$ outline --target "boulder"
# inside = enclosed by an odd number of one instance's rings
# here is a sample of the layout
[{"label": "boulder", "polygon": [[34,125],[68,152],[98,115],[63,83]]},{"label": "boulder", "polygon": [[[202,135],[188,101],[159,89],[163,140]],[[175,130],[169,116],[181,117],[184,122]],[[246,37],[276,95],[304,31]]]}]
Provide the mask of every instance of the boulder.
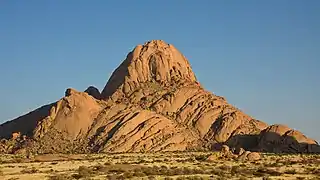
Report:
[{"label": "boulder", "polygon": [[239,155],[237,159],[241,161],[247,160],[247,158],[248,154],[252,153],[250,151],[247,151],[243,152],[240,156]]},{"label": "boulder", "polygon": [[261,154],[257,152],[251,152],[247,155],[247,159],[250,161],[256,161],[261,159]]}]

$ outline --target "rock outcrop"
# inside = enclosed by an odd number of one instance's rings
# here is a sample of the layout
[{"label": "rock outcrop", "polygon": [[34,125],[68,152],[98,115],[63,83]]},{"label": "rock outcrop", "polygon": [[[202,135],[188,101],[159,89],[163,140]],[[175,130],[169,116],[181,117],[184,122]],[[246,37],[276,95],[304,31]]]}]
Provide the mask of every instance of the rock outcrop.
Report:
[{"label": "rock outcrop", "polygon": [[260,139],[258,147],[262,150],[264,151],[273,152],[284,152],[288,153],[297,152],[320,152],[320,151],[311,148],[309,147],[314,147],[314,148],[318,146],[318,143],[314,140],[308,138],[300,132],[296,130],[291,129],[288,127],[284,125],[276,124],[277,125],[272,125],[265,129],[260,133]]},{"label": "rock outcrop", "polygon": [[93,86],[89,86],[84,92],[85,92],[97,99],[101,99],[101,94],[97,88]]},{"label": "rock outcrop", "polygon": [[174,84],[178,81],[195,82],[196,78],[187,59],[172,45],[168,44],[161,40],[153,40],[148,42],[143,45],[139,45],[135,47],[133,51],[128,54],[126,59],[122,63],[114,72],[107,83],[101,94],[103,99],[105,99],[113,95],[119,96],[120,95],[127,95],[135,90],[140,87],[141,88],[144,83],[149,82],[156,82],[161,85],[167,85]]},{"label": "rock outcrop", "polygon": [[[22,146],[35,153],[76,152],[144,152],[167,151],[205,150],[211,150],[218,145],[227,144],[231,147],[238,149],[240,148],[273,152],[286,152],[289,148],[291,152],[319,152],[318,144],[297,131],[284,126],[277,125],[269,126],[265,123],[251,117],[227,102],[225,98],[213,94],[205,90],[197,80],[188,61],[175,47],[160,40],[154,40],[138,46],[132,51],[114,72],[101,93],[94,87],[90,87],[83,93],[70,88],[66,90],[65,96],[56,102],[38,109],[18,118],[0,125],[0,138],[10,139],[13,133],[19,133],[28,137],[28,146]],[[283,145],[278,148],[279,143]]]}]

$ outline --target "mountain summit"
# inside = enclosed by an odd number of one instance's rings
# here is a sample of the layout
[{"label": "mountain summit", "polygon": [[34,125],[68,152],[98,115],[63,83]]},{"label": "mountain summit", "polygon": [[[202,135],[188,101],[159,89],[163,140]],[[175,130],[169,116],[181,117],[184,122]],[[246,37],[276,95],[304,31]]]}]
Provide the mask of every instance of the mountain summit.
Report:
[{"label": "mountain summit", "polygon": [[101,93],[97,88],[90,86],[83,92],[79,92],[71,88],[67,89],[64,97],[56,102],[39,108],[27,114],[0,125],[0,138],[4,138],[0,144],[0,152],[7,153],[17,153],[25,150],[40,153],[77,153],[100,152],[146,152],[200,150],[212,150],[224,144],[237,148],[241,147],[247,150],[270,152],[320,152],[320,148],[317,142],[307,137],[300,132],[283,125],[269,125],[251,117],[227,102],[225,98],[216,95],[203,89],[197,80],[187,59],[172,45],[160,40],[153,40],[137,46],[128,54],[126,58],[114,72]]},{"label": "mountain summit", "polygon": [[122,63],[114,72],[109,80],[106,85],[102,92],[102,97],[106,98],[114,94],[117,90],[121,93],[127,94],[142,86],[140,85],[147,82],[157,82],[163,85],[170,85],[170,83],[174,83],[177,81],[182,81],[195,82],[196,78],[187,59],[172,45],[168,44],[161,40],[154,40],[147,42],[143,45],[139,45],[135,47],[133,51],[128,54],[126,59]]}]

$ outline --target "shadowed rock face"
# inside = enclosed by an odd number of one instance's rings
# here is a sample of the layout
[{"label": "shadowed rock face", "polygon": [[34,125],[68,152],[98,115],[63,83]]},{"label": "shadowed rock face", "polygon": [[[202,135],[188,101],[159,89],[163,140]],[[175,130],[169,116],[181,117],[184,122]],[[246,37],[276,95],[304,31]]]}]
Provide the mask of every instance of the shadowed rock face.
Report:
[{"label": "shadowed rock face", "polygon": [[84,92],[88,93],[88,94],[97,99],[101,99],[101,95],[99,91],[96,87],[92,86],[89,86]]},{"label": "shadowed rock face", "polygon": [[[41,108],[21,117],[0,125],[0,137],[8,139],[14,133],[28,136],[28,144],[22,147],[38,153],[73,152],[141,152],[197,150],[211,150],[218,145],[227,144],[231,147],[243,147],[247,150],[252,149],[273,152],[287,152],[290,145],[290,152],[320,152],[317,143],[297,131],[282,125],[275,125],[269,126],[265,123],[251,117],[229,104],[223,97],[217,96],[203,89],[197,81],[188,61],[175,47],[160,40],[155,40],[137,46],[114,72],[101,93],[95,87],[90,87],[84,92],[79,92],[71,88],[67,89],[64,97],[55,103]],[[4,140],[1,152],[7,152]],[[19,140],[19,144],[26,144],[23,139],[14,137]],[[284,146],[278,146],[280,142]]]}]

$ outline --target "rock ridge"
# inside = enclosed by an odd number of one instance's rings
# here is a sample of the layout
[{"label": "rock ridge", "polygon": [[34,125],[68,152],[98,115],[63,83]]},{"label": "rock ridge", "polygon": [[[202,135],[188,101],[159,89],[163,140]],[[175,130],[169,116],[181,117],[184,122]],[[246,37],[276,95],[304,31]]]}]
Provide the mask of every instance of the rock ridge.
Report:
[{"label": "rock ridge", "polygon": [[5,153],[31,152],[38,153],[86,153],[109,152],[148,152],[171,151],[196,151],[203,150],[210,151],[218,149],[223,145],[227,145],[232,148],[239,149],[243,148],[248,151],[298,153],[320,153],[320,147],[317,142],[307,137],[300,132],[281,124],[269,125],[259,120],[255,119],[228,103],[226,99],[205,90],[197,80],[187,59],[172,45],[160,40],[153,40],[137,46],[128,54],[126,58],[113,73],[101,93],[93,86],[89,86],[83,93],[69,87],[65,92],[65,96],[53,103],[39,108],[27,114],[0,125],[0,138],[4,138],[0,144],[0,152]]}]

